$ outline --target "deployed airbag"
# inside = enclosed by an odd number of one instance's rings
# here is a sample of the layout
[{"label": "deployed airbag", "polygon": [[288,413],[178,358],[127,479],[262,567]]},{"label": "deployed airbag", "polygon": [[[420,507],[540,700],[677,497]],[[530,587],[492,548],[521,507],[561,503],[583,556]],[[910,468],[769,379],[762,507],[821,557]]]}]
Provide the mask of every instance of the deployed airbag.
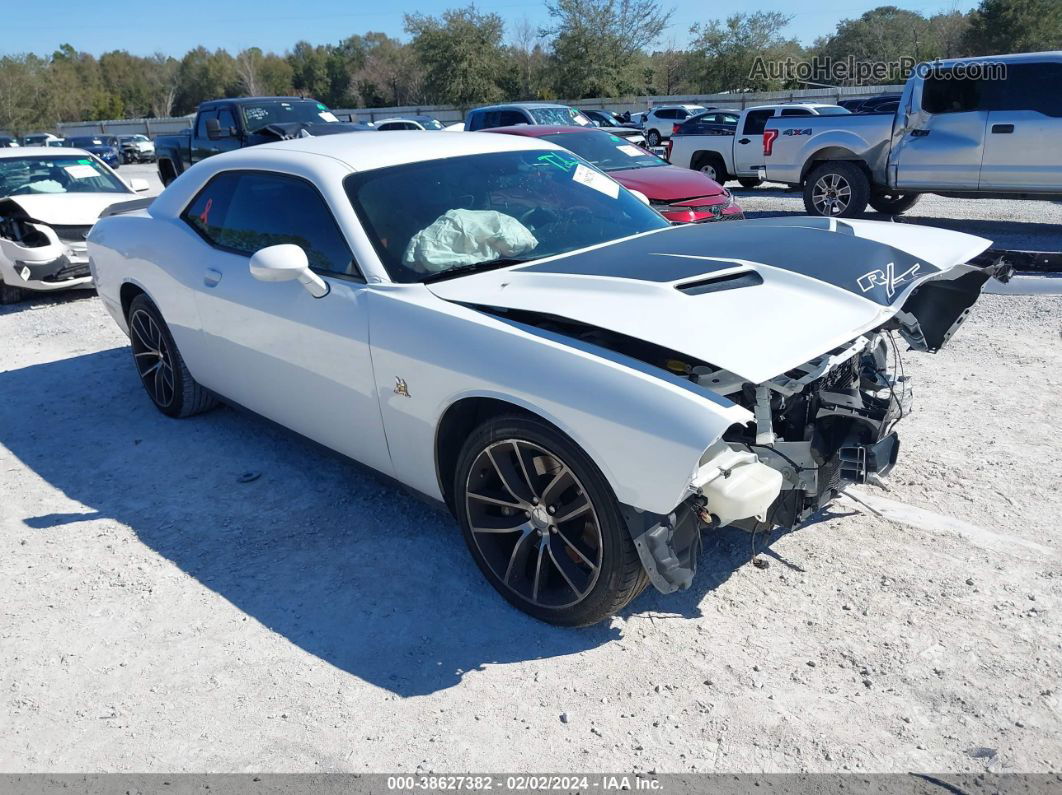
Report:
[{"label": "deployed airbag", "polygon": [[516,256],[536,248],[538,242],[529,229],[512,216],[494,211],[452,209],[441,216],[429,226],[413,236],[403,254],[403,263],[423,271],[437,272],[456,266]]}]

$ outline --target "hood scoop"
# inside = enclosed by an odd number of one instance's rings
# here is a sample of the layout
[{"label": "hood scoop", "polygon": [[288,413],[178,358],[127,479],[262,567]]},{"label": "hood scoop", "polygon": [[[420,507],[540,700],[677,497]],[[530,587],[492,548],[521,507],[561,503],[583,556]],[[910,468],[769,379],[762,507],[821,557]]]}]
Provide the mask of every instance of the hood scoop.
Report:
[{"label": "hood scoop", "polygon": [[693,296],[761,285],[764,283],[763,277],[757,272],[753,270],[728,274],[676,285],[676,289],[684,294]]}]

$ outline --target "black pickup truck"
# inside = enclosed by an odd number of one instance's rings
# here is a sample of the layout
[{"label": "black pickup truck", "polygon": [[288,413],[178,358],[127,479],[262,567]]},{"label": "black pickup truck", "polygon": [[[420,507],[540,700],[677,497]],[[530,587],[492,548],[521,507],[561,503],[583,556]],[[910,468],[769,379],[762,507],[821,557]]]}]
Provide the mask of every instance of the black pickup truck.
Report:
[{"label": "black pickup truck", "polygon": [[213,155],[249,146],[307,135],[313,136],[371,130],[367,125],[340,121],[325,105],[312,99],[293,97],[243,97],[208,101],[199,106],[194,124],[190,130],[168,136],[161,136],[155,141],[158,172],[163,185],[168,185],[193,164]]}]

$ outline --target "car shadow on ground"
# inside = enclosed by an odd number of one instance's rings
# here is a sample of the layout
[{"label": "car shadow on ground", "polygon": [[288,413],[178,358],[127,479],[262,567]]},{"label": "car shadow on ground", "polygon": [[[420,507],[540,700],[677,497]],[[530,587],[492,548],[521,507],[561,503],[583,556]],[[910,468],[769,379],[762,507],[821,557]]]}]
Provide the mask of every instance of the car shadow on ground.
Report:
[{"label": "car shadow on ground", "polygon": [[[112,519],[131,528],[141,542],[254,619],[302,649],[363,680],[403,696],[426,694],[458,684],[465,673],[486,665],[575,654],[621,637],[621,624],[567,630],[540,623],[512,608],[489,587],[474,564],[450,515],[350,461],[249,414],[224,407],[189,420],[162,417],[148,402],[132,369],[127,348],[116,348],[0,373],[0,393],[13,398],[0,402],[0,443],[35,474],[81,506],[62,502],[63,511],[26,517],[25,525],[38,533],[74,533],[79,522]],[[693,589],[663,598],[651,588],[623,613],[627,617],[647,611],[697,617],[704,596],[750,560],[750,536],[726,529],[708,539]],[[762,553],[773,537],[756,536],[756,546]],[[99,544],[113,540],[100,533]]]},{"label": "car shadow on ground", "polygon": [[72,289],[53,292],[47,292],[27,291],[19,301],[11,304],[0,304],[0,315],[11,314],[55,305],[59,305],[96,297],[97,293],[94,289]]}]

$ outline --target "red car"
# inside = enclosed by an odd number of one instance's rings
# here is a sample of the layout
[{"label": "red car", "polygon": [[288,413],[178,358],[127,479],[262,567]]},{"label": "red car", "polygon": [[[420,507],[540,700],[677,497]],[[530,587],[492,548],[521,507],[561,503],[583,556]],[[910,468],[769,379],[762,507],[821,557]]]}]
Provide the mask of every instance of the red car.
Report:
[{"label": "red car", "polygon": [[601,129],[554,126],[522,125],[492,129],[488,132],[542,138],[562,146],[607,173],[626,188],[638,191],[645,195],[653,207],[672,223],[691,223],[743,219],[743,212],[729,191],[702,173],[671,165],[647,151]]}]

